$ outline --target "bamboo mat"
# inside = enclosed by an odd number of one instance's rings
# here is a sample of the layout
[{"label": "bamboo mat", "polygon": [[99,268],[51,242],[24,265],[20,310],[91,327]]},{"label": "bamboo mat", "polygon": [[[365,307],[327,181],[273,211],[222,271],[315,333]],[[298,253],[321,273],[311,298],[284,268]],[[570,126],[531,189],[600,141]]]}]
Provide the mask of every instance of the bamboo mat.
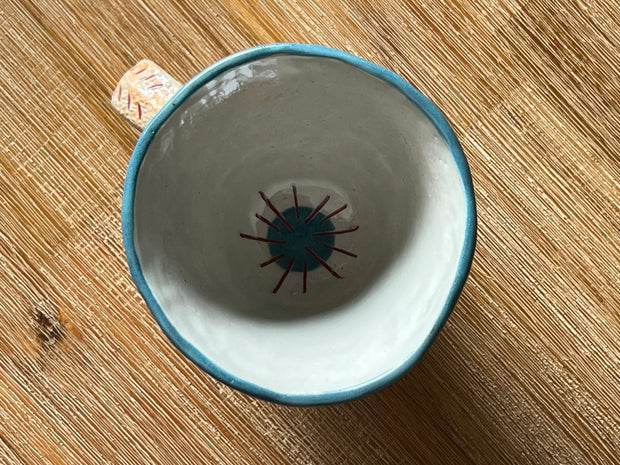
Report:
[{"label": "bamboo mat", "polygon": [[[0,8],[0,462],[12,464],[510,464],[617,464],[620,450],[620,12],[616,0],[477,0],[375,1],[282,0],[255,2],[236,0],[2,0]],[[438,104],[453,124],[471,164],[479,212],[479,241],[470,279],[445,329],[424,359],[402,380],[372,396],[342,405],[308,409],[277,406],[230,390],[193,366],[165,339],[135,289],[124,260],[119,217],[124,171],[138,133],[113,112],[107,101],[119,76],[142,57],[154,59],[182,82],[220,57],[250,46],[273,41],[314,42],[344,49],[398,72]]]}]

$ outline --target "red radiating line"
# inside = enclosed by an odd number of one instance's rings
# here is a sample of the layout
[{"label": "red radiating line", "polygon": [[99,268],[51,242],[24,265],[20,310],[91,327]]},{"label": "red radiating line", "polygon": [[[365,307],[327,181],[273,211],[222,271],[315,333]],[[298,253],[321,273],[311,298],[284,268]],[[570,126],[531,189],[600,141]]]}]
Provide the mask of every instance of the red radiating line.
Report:
[{"label": "red radiating line", "polygon": [[264,267],[274,262],[275,262],[285,256],[283,255],[285,254],[280,254],[280,255],[273,257],[270,259],[260,264],[260,267]]},{"label": "red radiating line", "polygon": [[145,65],[143,68],[138,71],[134,72],[134,75],[136,75],[140,74],[145,71],[148,67],[148,65]]},{"label": "red radiating line", "polygon": [[163,87],[163,84],[159,83],[158,84],[154,84],[146,88],[150,90],[151,89],[155,89]]},{"label": "red radiating line", "polygon": [[348,204],[345,204],[339,208],[328,215],[321,220],[320,224],[324,223],[326,221],[333,216],[339,213],[345,209],[347,208]]},{"label": "red radiating line", "polygon": [[308,223],[321,209],[329,200],[331,198],[328,194],[318,206],[317,204],[317,206],[306,219],[305,222]]},{"label": "red radiating line", "polygon": [[286,219],[273,204],[269,198],[261,191],[259,191],[259,193],[262,198],[272,211],[281,219],[291,232],[294,232],[294,228],[291,225]]},{"label": "red radiating line", "polygon": [[254,215],[260,220],[267,224],[267,225],[271,227],[278,232],[279,232],[279,229],[270,221],[258,213]]},{"label": "red radiating line", "polygon": [[248,235],[243,233],[240,233],[240,237],[257,241],[264,242],[274,243],[283,244],[286,242],[284,241],[278,240],[260,237]]},{"label": "red radiating line", "polygon": [[137,103],[138,113],[138,119],[141,120],[142,114],[141,107],[140,103]]},{"label": "red radiating line", "polygon": [[119,86],[118,99],[119,103],[121,100],[122,90],[122,86]]},{"label": "red radiating line", "polygon": [[129,111],[131,104],[131,96],[129,92],[128,91],[127,104],[127,108]]},{"label": "red radiating line", "polygon": [[156,76],[155,72],[154,74],[152,74],[148,76],[143,77],[139,80],[143,81],[146,81]]},{"label": "red radiating line", "polygon": [[295,208],[296,213],[296,217],[299,218],[299,211],[297,193],[297,189],[295,185],[292,186]]},{"label": "red radiating line", "polygon": [[287,269],[286,269],[273,291],[274,294],[277,293],[291,269],[295,261],[295,258],[292,258],[289,262]]},{"label": "red radiating line", "polygon": [[343,278],[320,257],[316,254],[313,250],[306,246],[305,249],[308,252],[325,268],[334,276],[341,279]]},{"label": "red radiating line", "polygon": [[324,243],[323,245],[328,248],[353,257],[357,258],[357,255],[349,251],[336,247]]},{"label": "red radiating line", "polygon": [[317,232],[313,233],[312,236],[318,236],[333,235],[349,233],[349,232],[353,232],[359,229],[359,226],[355,226],[345,230],[333,230],[329,231]]},{"label": "red radiating line", "polygon": [[305,294],[307,290],[307,264],[304,264],[303,277],[303,293]]}]

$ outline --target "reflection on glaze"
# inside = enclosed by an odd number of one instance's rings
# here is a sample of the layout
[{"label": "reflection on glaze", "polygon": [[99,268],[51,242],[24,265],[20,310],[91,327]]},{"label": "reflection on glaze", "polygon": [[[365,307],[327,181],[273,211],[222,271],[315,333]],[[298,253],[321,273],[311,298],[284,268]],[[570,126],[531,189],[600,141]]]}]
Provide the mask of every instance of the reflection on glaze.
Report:
[{"label": "reflection on glaze", "polygon": [[273,80],[277,79],[278,75],[274,68],[274,58],[250,63],[237,67],[225,72],[216,79],[210,81],[204,85],[206,92],[199,101],[200,104],[193,108],[185,110],[183,115],[180,120],[179,125],[182,126],[187,122],[191,122],[194,117],[199,113],[206,111],[218,105],[233,95],[239,92],[244,86],[260,81]]}]

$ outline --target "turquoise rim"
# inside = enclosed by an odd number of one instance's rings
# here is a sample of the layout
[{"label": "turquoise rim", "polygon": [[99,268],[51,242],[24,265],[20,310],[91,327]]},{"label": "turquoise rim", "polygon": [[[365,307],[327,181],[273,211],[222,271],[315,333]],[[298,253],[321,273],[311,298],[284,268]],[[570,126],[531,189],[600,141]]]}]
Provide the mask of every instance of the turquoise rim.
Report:
[{"label": "turquoise rim", "polygon": [[[288,405],[310,406],[345,402],[370,394],[399,379],[413,367],[427,351],[447,320],[458,299],[468,276],[474,254],[477,230],[477,220],[473,185],[470,170],[461,146],[452,128],[437,106],[399,75],[378,65],[343,51],[313,44],[276,43],[254,47],[229,56],[213,64],[192,78],[162,108],[149,123],[141,134],[128,164],[123,195],[121,218],[124,246],[131,275],[139,291],[157,322],[165,334],[180,351],[202,369],[220,381],[233,388],[258,398]],[[139,170],[148,148],[155,135],[176,108],[198,89],[218,75],[232,68],[274,54],[287,54],[331,58],[343,61],[387,82],[397,88],[431,120],[449,146],[460,173],[466,198],[466,231],[455,277],[445,303],[435,324],[423,343],[401,364],[364,383],[340,390],[303,394],[295,394],[273,391],[234,376],[213,362],[183,337],[170,322],[149,288],[142,271],[134,243],[134,197]]]}]

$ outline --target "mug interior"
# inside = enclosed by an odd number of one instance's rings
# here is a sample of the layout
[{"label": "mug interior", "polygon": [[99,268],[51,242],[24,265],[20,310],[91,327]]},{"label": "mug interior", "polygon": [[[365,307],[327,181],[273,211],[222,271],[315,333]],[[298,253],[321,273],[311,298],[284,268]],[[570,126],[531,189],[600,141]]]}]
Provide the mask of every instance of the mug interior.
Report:
[{"label": "mug interior", "polygon": [[180,102],[151,139],[139,169],[133,198],[133,241],[144,280],[162,312],[183,341],[235,380],[285,395],[316,395],[363,385],[404,363],[425,341],[436,324],[450,294],[465,241],[467,201],[461,173],[446,142],[430,119],[395,86],[347,62],[332,58],[281,53],[254,59],[220,73]]}]

